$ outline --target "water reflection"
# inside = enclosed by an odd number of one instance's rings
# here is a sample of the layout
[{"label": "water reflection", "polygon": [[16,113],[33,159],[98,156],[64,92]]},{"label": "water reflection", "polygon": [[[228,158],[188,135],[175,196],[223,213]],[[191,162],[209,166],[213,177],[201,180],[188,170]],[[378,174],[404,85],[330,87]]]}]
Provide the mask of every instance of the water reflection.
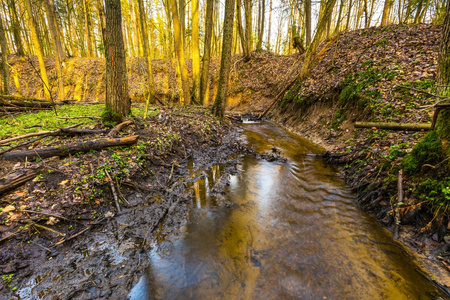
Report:
[{"label": "water reflection", "polygon": [[376,224],[355,206],[353,197],[341,179],[322,160],[305,155],[321,151],[316,146],[271,124],[244,124],[246,141],[260,153],[277,146],[288,159],[286,163],[267,162],[248,156],[242,160],[243,173],[231,177],[224,200],[234,205],[220,205],[212,190],[222,171],[218,166],[209,171],[206,177],[193,184],[195,203],[188,223],[181,238],[166,241],[156,247],[151,254],[151,263],[145,275],[130,294],[131,299],[144,299],[144,294],[151,299],[283,299],[287,298],[304,299],[435,299],[440,292],[420,275],[410,257],[392,239],[391,234]]}]

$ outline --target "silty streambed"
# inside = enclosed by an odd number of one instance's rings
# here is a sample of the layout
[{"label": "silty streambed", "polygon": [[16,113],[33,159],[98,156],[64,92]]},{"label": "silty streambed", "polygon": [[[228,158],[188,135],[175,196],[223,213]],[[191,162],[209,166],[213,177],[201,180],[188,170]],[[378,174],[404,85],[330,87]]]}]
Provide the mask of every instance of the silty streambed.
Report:
[{"label": "silty streambed", "polygon": [[[223,195],[212,196],[211,190],[221,171],[220,166],[213,168],[206,177],[193,184],[195,199],[188,221],[177,238],[162,239],[153,249],[150,255],[150,263],[144,275],[130,292],[130,299],[291,299],[439,299],[447,297],[422,275],[410,254],[400,245],[394,241],[390,232],[380,226],[357,207],[354,196],[334,169],[312,155],[321,152],[317,146],[270,123],[243,124],[244,131],[243,136],[249,146],[261,154],[275,147],[287,158],[287,162],[270,162],[248,155],[243,158],[240,166],[241,174],[232,175]],[[218,201],[228,205],[217,205]]]}]

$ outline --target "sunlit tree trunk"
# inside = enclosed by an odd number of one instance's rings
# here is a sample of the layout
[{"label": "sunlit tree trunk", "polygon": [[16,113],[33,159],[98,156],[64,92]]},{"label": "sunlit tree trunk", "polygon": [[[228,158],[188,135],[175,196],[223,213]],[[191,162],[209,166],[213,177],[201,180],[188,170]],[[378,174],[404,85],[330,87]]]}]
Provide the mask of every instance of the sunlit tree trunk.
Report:
[{"label": "sunlit tree trunk", "polygon": [[48,0],[44,0],[44,4],[46,9],[47,16],[49,25],[50,33],[52,40],[54,50],[55,66],[56,71],[57,75],[58,87],[58,96],[60,100],[64,99],[64,81],[63,77],[62,70],[60,55],[57,50],[59,41],[57,28],[55,27],[56,23],[54,22],[49,1]]},{"label": "sunlit tree trunk", "polygon": [[121,7],[120,0],[105,0],[105,7],[106,31],[106,99],[106,108],[119,115],[122,120],[131,113],[131,101],[128,94],[128,87],[126,67],[125,53],[122,29]]},{"label": "sunlit tree trunk", "polygon": [[353,3],[352,5],[353,1],[354,0],[349,0],[349,3],[346,21],[345,31],[348,31],[349,29],[351,14]]},{"label": "sunlit tree trunk", "polygon": [[262,49],[262,45],[264,33],[265,13],[265,0],[262,0],[260,8],[261,12],[261,17],[259,27],[258,37],[257,50],[261,50]]},{"label": "sunlit tree trunk", "polygon": [[180,104],[184,105],[190,103],[190,94],[188,76],[188,71],[185,60],[185,55],[183,43],[183,39],[181,35],[182,34],[181,27],[178,14],[178,10],[176,0],[170,0],[170,4],[172,12],[172,19],[174,35],[174,41],[175,51],[177,55],[178,65],[180,69],[180,73],[182,85],[182,95],[180,95]]},{"label": "sunlit tree trunk", "polygon": [[207,103],[207,92],[209,88],[208,81],[209,68],[211,52],[211,41],[213,22],[213,16],[214,0],[206,0],[206,5],[205,28],[205,36],[204,49],[202,69],[201,73],[200,90],[201,104]]},{"label": "sunlit tree trunk", "polygon": [[2,80],[2,88],[3,86],[2,92],[5,94],[9,94],[9,70],[7,62],[7,57],[8,51],[7,42],[6,38],[5,31],[1,15],[0,16],[0,44],[1,56],[2,62],[1,60]]},{"label": "sunlit tree trunk", "polygon": [[270,0],[269,9],[269,16],[268,31],[267,46],[267,50],[271,51],[271,34],[272,16],[272,5],[273,0]]},{"label": "sunlit tree trunk", "polygon": [[[252,23],[252,0],[243,0],[245,11],[245,35],[247,51],[247,55],[246,59],[250,59],[250,53],[253,49],[253,37],[252,28],[253,30]],[[233,10],[234,12],[234,7]]]},{"label": "sunlit tree trunk", "polygon": [[309,46],[311,42],[312,33],[311,16],[311,0],[305,0],[305,20],[306,36],[305,38],[306,46]]},{"label": "sunlit tree trunk", "polygon": [[8,6],[10,10],[11,20],[11,25],[13,33],[16,48],[17,54],[17,55],[22,56],[25,54],[22,42],[20,30],[20,23],[18,19],[18,17],[15,0],[8,0]]},{"label": "sunlit tree trunk", "polygon": [[148,43],[148,34],[147,36],[148,28],[146,15],[145,13],[143,0],[138,0],[139,11],[140,21],[140,26],[142,34],[142,43],[144,54],[146,58],[147,62],[147,70],[148,92],[148,97],[146,101],[146,105],[144,114],[144,118],[146,118],[148,109],[149,103],[155,103],[155,87],[152,66],[152,61],[149,50],[150,50]]},{"label": "sunlit tree trunk", "polygon": [[64,60],[66,56],[63,47],[62,36],[59,23],[58,22],[56,12],[55,5],[53,0],[44,0],[48,16],[48,21],[50,30],[53,30],[55,34],[54,39],[55,37],[54,46],[54,50],[59,57],[59,60],[62,61]]},{"label": "sunlit tree trunk", "polygon": [[99,18],[100,29],[102,37],[103,46],[106,51],[106,27],[105,14],[105,10],[103,2],[103,0],[97,0],[97,6]]},{"label": "sunlit tree trunk", "polygon": [[91,33],[89,11],[87,0],[83,0],[84,17],[85,27],[85,34],[87,49],[87,54],[89,58],[92,57],[93,57],[93,51]]},{"label": "sunlit tree trunk", "polygon": [[32,8],[30,0],[24,0],[26,8],[28,15],[28,22],[31,32],[31,36],[34,46],[36,54],[38,58],[41,78],[43,82],[44,95],[47,100],[51,99],[47,74],[45,67],[41,46],[39,40],[38,33],[32,12]]},{"label": "sunlit tree trunk", "polygon": [[199,38],[199,0],[192,0],[192,77],[193,83],[192,92],[193,102],[201,104],[200,97],[200,61]]},{"label": "sunlit tree trunk", "polygon": [[223,39],[222,48],[221,65],[219,74],[219,78],[217,94],[215,100],[212,110],[215,116],[222,118],[224,117],[226,99],[228,90],[228,85],[229,75],[231,67],[231,53],[232,49],[233,29],[234,10],[235,6],[235,0],[226,0],[225,5],[225,17],[223,29]]},{"label": "sunlit tree trunk", "polygon": [[342,14],[344,5],[344,1],[346,0],[341,0],[340,3],[339,11],[334,32],[335,33],[339,32],[340,30]]},{"label": "sunlit tree trunk", "polygon": [[242,17],[241,13],[242,9],[241,2],[243,0],[236,0],[237,2],[236,14],[239,37],[240,37],[241,45],[244,57],[249,57],[248,49],[247,45],[246,40],[244,29],[242,25]]}]

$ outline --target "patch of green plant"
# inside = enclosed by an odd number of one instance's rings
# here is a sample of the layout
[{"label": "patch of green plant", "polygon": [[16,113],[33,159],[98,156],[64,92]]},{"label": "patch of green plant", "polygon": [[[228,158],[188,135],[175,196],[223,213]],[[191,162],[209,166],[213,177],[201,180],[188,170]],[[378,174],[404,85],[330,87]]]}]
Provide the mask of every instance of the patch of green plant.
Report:
[{"label": "patch of green plant", "polygon": [[112,127],[122,122],[122,117],[117,113],[107,108],[103,110],[101,114],[101,119],[104,125]]},{"label": "patch of green plant", "polygon": [[408,174],[413,175],[419,173],[421,169],[424,164],[429,164],[433,165],[438,163],[442,156],[441,152],[442,148],[442,145],[436,131],[431,131],[414,146],[412,151],[407,155],[405,157],[402,162],[402,166]]},{"label": "patch of green plant", "polygon": [[385,38],[381,39],[376,42],[375,43],[376,46],[382,46],[387,44],[388,42],[389,41]]},{"label": "patch of green plant", "polygon": [[428,200],[432,202],[433,210],[437,210],[438,207],[447,206],[450,204],[450,177],[446,177],[437,179],[427,177],[420,182],[417,189],[418,198],[423,201]]},{"label": "patch of green plant", "polygon": [[65,105],[57,107],[57,117],[55,114],[53,110],[45,110],[32,113],[26,113],[13,116],[9,116],[1,117],[0,136],[5,137],[10,137],[47,130],[52,130],[77,124],[81,122],[85,125],[97,124],[96,120],[86,118],[80,119],[59,119],[58,117],[69,117],[92,116],[98,116],[104,107],[103,103],[96,105]]},{"label": "patch of green plant", "polygon": [[343,109],[338,109],[336,113],[333,118],[333,119],[331,123],[331,128],[335,130],[337,130],[342,123],[346,118],[345,113]]}]

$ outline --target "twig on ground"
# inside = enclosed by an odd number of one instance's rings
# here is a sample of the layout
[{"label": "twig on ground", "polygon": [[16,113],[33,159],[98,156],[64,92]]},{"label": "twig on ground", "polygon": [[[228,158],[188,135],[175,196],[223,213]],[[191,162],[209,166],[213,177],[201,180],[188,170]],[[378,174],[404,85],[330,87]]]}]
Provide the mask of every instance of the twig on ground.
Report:
[{"label": "twig on ground", "polygon": [[110,184],[113,195],[115,202],[115,203],[118,213],[121,213],[121,211],[118,200],[118,196],[115,188],[114,183],[108,171],[105,168],[105,172],[108,177],[110,181]]}]

